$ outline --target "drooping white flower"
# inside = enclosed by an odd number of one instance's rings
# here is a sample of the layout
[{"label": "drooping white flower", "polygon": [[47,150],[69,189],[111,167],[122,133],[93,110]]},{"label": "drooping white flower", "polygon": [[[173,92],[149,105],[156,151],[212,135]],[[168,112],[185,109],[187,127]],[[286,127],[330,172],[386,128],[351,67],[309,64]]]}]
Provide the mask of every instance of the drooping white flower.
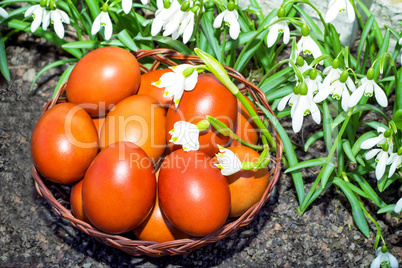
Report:
[{"label": "drooping white flower", "polygon": [[6,10],[4,8],[0,7],[0,17],[4,17],[2,18],[7,19],[8,18],[8,14]]},{"label": "drooping white flower", "polygon": [[288,95],[282,98],[277,107],[278,111],[282,111],[285,107],[288,102],[291,107],[292,128],[295,133],[297,133],[301,130],[303,122],[304,116],[305,116],[311,113],[313,119],[318,125],[321,121],[321,116],[319,108],[313,100],[313,96],[309,89],[305,88],[298,93],[296,88],[295,91]]},{"label": "drooping white flower", "polygon": [[[385,144],[392,145],[393,145],[393,141],[391,136],[384,133],[387,131],[386,129],[382,127],[378,127],[377,130],[378,133],[380,133],[377,137],[371,138],[364,141],[360,146],[361,149],[369,149],[375,146],[380,146]],[[387,137],[384,136],[386,135]]]},{"label": "drooping white flower", "polygon": [[350,96],[349,91],[349,90],[353,92],[356,90],[355,84],[354,84],[353,80],[349,77],[347,71],[344,76],[343,73],[340,78],[331,84],[329,85],[324,84],[321,89],[314,97],[314,101],[318,103],[324,100],[331,94],[334,99],[338,100],[342,99],[342,100],[341,104],[344,111],[348,111],[349,107],[348,104]]},{"label": "drooping white flower", "polygon": [[178,10],[173,18],[167,22],[164,26],[165,32],[164,30],[163,36],[167,36],[172,35],[172,39],[176,40],[179,36],[183,34],[183,43],[185,44],[188,42],[192,35],[194,27],[194,22],[195,14],[190,10],[189,9],[186,13],[180,10]]},{"label": "drooping white flower", "polygon": [[[288,24],[284,21],[280,21],[269,27],[269,32],[267,38],[267,45],[268,47],[272,47],[275,43],[280,33],[283,33],[283,42],[284,44],[288,44],[290,37],[290,32]],[[270,22],[269,24],[273,23],[274,21],[278,20],[278,16],[275,16]]]},{"label": "drooping white flower", "polygon": [[394,212],[396,213],[400,213],[402,210],[402,198],[400,198],[397,202],[394,208]]},{"label": "drooping white flower", "polygon": [[46,15],[46,9],[40,5],[38,4],[39,5],[34,5],[28,8],[24,16],[25,17],[33,16],[33,21],[31,25],[31,32],[33,33],[37,30],[44,20]]},{"label": "drooping white flower", "polygon": [[238,21],[238,14],[237,10],[233,9],[230,11],[227,9],[218,15],[215,19],[213,25],[214,28],[220,28],[223,22],[227,25],[229,26],[229,34],[232,39],[237,39],[239,35],[240,31],[240,25]]},{"label": "drooping white flower", "polygon": [[378,247],[376,251],[376,256],[377,256],[373,261],[370,266],[370,268],[381,268],[383,264],[384,265],[389,264],[391,268],[398,268],[399,266],[397,259],[386,249],[385,253],[384,251],[383,253],[382,247]]},{"label": "drooping white flower", "polygon": [[339,79],[342,72],[342,70],[337,67],[336,68],[333,66],[327,66],[323,71],[323,73],[325,76],[323,83],[325,86],[329,86],[331,84],[335,81]]},{"label": "drooping white flower", "polygon": [[372,149],[368,151],[365,156],[365,159],[368,160],[373,159],[371,158],[376,157],[375,162],[376,160],[375,175],[377,180],[380,180],[383,176],[384,175],[389,156],[388,151],[381,149]]},{"label": "drooping white flower", "polygon": [[398,154],[399,152],[395,153],[391,153],[390,157],[388,159],[387,165],[391,165],[389,170],[388,177],[389,178],[394,174],[397,168],[401,167],[402,163],[402,155]]},{"label": "drooping white flower", "polygon": [[331,0],[329,4],[328,10],[325,17],[325,21],[328,23],[332,22],[338,15],[339,14],[346,12],[349,24],[350,23],[352,23],[355,19],[355,12],[352,5],[349,0]]},{"label": "drooping white flower", "polygon": [[372,97],[374,92],[374,95],[379,105],[383,107],[387,107],[388,105],[388,100],[386,95],[382,89],[378,86],[374,79],[370,80],[366,77],[361,80],[362,83],[352,95],[348,104],[350,106],[348,107],[353,107],[359,102],[363,95],[367,97]]},{"label": "drooping white flower", "polygon": [[219,145],[219,152],[216,154],[219,164],[213,164],[221,170],[221,174],[225,176],[229,176],[236,173],[241,170],[242,165],[241,162],[237,156],[230,150]]},{"label": "drooping white flower", "polygon": [[310,93],[314,95],[315,94],[319,91],[322,90],[323,85],[322,82],[322,77],[319,75],[317,75],[317,71],[315,69],[311,69],[309,75],[306,77],[305,77],[304,81],[306,84]]},{"label": "drooping white flower", "polygon": [[66,12],[63,11],[59,9],[55,9],[46,14],[45,18],[44,18],[42,26],[45,31],[51,22],[54,26],[54,29],[59,38],[64,38],[64,28],[63,23],[69,24],[70,20]]},{"label": "drooping white flower", "polygon": [[104,31],[105,39],[108,40],[110,39],[113,31],[113,28],[111,20],[108,12],[102,10],[100,14],[96,17],[93,23],[91,31],[91,34],[94,35],[99,31],[101,27],[104,27]]},{"label": "drooping white flower", "polygon": [[[193,65],[187,64],[181,64],[181,65],[170,67],[173,71],[173,72],[164,73],[161,77],[159,81],[153,83],[151,84],[161,88],[165,88],[164,96],[168,97],[172,97],[176,107],[179,105],[182,96],[185,91],[189,91],[193,90],[196,85],[198,78],[198,72],[195,70]],[[192,73],[186,73],[188,69]]]},{"label": "drooping white flower", "polygon": [[125,14],[127,14],[131,11],[132,5],[132,0],[123,0],[121,1],[122,7],[122,8]]},{"label": "drooping white flower", "polygon": [[155,17],[152,23],[151,30],[151,35],[153,36],[157,35],[160,31],[171,19],[175,17],[177,12],[180,11],[181,6],[179,2],[176,0],[172,0],[169,5],[165,7],[164,5],[164,1],[162,0],[157,0],[157,5],[158,9],[155,13]]},{"label": "drooping white flower", "polygon": [[199,130],[196,125],[185,121],[179,121],[174,124],[174,128],[173,129],[169,131],[169,133],[172,137],[169,141],[175,143],[173,144],[182,145],[184,151],[195,151],[199,149]]}]

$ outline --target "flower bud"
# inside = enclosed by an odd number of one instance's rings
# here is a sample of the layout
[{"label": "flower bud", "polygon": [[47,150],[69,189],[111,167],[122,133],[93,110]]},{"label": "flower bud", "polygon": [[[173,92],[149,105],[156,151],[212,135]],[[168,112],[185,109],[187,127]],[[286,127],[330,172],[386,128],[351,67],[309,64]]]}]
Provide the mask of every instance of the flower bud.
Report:
[{"label": "flower bud", "polygon": [[180,9],[182,12],[186,12],[188,11],[190,7],[190,2],[188,1],[184,1],[186,2],[183,2]]},{"label": "flower bud", "polygon": [[163,3],[164,8],[166,9],[170,8],[171,4],[172,3],[168,0],[164,0]]},{"label": "flower bud", "polygon": [[41,8],[46,7],[47,3],[47,0],[41,0],[40,3],[40,7],[43,7]]},{"label": "flower bud", "polygon": [[303,57],[299,56],[298,56],[296,60],[297,65],[300,67],[302,67],[304,65],[304,61]]},{"label": "flower bud", "polygon": [[193,13],[197,13],[200,8],[200,6],[198,5],[196,5],[192,7],[191,10]]},{"label": "flower bud", "polygon": [[385,131],[383,135],[384,135],[385,138],[389,138],[391,135],[391,130],[389,129]]},{"label": "flower bud", "polygon": [[304,96],[307,95],[308,91],[308,88],[305,82],[302,82],[300,86],[300,95]]},{"label": "flower bud", "polygon": [[343,71],[340,76],[339,80],[341,83],[345,83],[349,76],[349,74],[347,70],[345,71]]},{"label": "flower bud", "polygon": [[104,12],[108,12],[109,8],[109,4],[108,6],[107,2],[105,2],[102,7],[102,11]]},{"label": "flower bud", "polygon": [[187,67],[183,72],[182,74],[185,78],[188,77],[194,72],[195,68],[196,67]]},{"label": "flower bud", "polygon": [[295,95],[299,95],[300,93],[300,86],[296,85],[294,88],[293,92]]},{"label": "flower bud", "polygon": [[280,7],[277,13],[278,18],[284,17],[286,12],[285,13],[285,9],[282,7]]},{"label": "flower bud", "polygon": [[196,125],[198,129],[200,132],[205,130],[209,128],[210,124],[210,122],[206,119],[204,120],[199,121]]},{"label": "flower bud", "polygon": [[335,58],[332,63],[332,68],[334,69],[338,69],[339,65],[339,59],[337,58]]},{"label": "flower bud", "polygon": [[401,156],[402,154],[402,147],[400,147],[397,152],[398,156]]},{"label": "flower bud", "polygon": [[227,7],[229,11],[233,11],[235,9],[235,5],[234,1],[229,1]]},{"label": "flower bud", "polygon": [[374,70],[372,67],[368,69],[367,75],[367,79],[369,80],[373,80],[374,76]]},{"label": "flower bud", "polygon": [[387,143],[386,143],[381,146],[383,151],[386,152],[387,152],[389,148],[389,144]]},{"label": "flower bud", "polygon": [[305,24],[304,23],[301,29],[301,32],[304,37],[309,36],[310,31],[307,25]]},{"label": "flower bud", "polygon": [[311,80],[315,80],[317,76],[317,70],[315,69],[311,69],[309,73],[310,78]]}]

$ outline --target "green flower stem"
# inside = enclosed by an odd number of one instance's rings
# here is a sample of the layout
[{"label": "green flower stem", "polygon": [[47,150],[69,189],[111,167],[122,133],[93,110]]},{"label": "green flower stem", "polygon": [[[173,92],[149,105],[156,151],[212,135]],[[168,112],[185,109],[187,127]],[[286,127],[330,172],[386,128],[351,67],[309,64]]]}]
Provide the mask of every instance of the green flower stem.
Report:
[{"label": "green flower stem", "polygon": [[283,60],[274,65],[263,77],[261,80],[261,83],[267,79],[278,67],[282,65],[287,63],[291,64],[292,67],[295,73],[298,78],[299,81],[304,81],[304,79],[303,75],[292,60],[290,59],[285,59],[287,60]]},{"label": "green flower stem", "polygon": [[207,115],[206,117],[208,121],[218,132],[224,136],[230,137],[232,139],[242,144],[255,150],[261,151],[264,150],[265,146],[262,146],[251,144],[243,140],[237,135],[228,127],[224,123],[217,119],[211,116]]},{"label": "green flower stem", "polygon": [[[321,170],[314,183],[306,197],[300,207],[300,212],[303,213],[307,209],[307,205],[312,202],[309,201],[316,190],[316,189],[324,173],[324,171],[329,163],[330,163],[337,148],[338,143],[339,143],[351,117],[353,112],[353,108],[349,110],[347,118],[344,121],[335,141],[327,157],[327,159]],[[322,185],[321,188],[325,188],[325,185]]]},{"label": "green flower stem", "polygon": [[226,86],[233,95],[235,95],[246,109],[249,114],[253,119],[256,124],[260,129],[262,133],[267,139],[274,151],[276,151],[276,144],[273,138],[257,114],[237,87],[231,80],[228,75],[226,71],[223,67],[217,60],[207,53],[197,48],[193,50],[201,59],[212,73]]},{"label": "green flower stem", "polygon": [[225,50],[226,40],[228,29],[228,27],[224,27],[223,38],[221,48],[221,58],[223,62],[225,58]]},{"label": "green flower stem", "polygon": [[360,200],[358,198],[360,206],[362,209],[367,218],[368,218],[373,222],[377,229],[376,238],[374,246],[374,249],[377,249],[379,240],[380,238],[382,241],[384,246],[386,244],[381,232],[381,228],[377,221],[370,215]]}]

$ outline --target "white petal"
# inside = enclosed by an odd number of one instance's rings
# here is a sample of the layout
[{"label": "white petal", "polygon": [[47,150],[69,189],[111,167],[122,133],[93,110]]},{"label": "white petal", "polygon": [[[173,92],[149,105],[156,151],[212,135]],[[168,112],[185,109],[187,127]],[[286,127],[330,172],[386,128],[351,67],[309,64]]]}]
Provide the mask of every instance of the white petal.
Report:
[{"label": "white petal", "polygon": [[295,105],[295,112],[292,117],[292,128],[295,133],[298,133],[301,129],[303,123],[305,107],[302,97],[300,97],[298,102]]},{"label": "white petal", "polygon": [[377,159],[378,157],[378,162],[376,166],[375,173],[377,180],[380,180],[384,174],[386,166],[386,162],[388,157],[388,153],[383,151],[382,151],[378,154]]},{"label": "white petal", "polygon": [[381,105],[383,107],[387,107],[388,105],[388,100],[386,95],[382,89],[375,83],[374,86],[374,94],[377,101],[379,105]]},{"label": "white petal", "polygon": [[359,102],[363,95],[364,91],[364,87],[360,86],[352,93],[352,94],[349,100],[348,105],[349,107],[353,107],[357,105],[358,101]]},{"label": "white petal", "polygon": [[188,91],[192,91],[195,87],[198,81],[198,73],[195,69],[192,74],[186,78],[185,77],[184,84],[184,90]]},{"label": "white petal", "polygon": [[0,16],[6,19],[7,17],[8,19],[8,14],[6,10],[1,7],[0,8]]},{"label": "white petal", "polygon": [[390,253],[388,252],[385,254],[388,254],[389,261],[391,266],[391,268],[398,268],[399,266],[397,259]]},{"label": "white petal", "polygon": [[290,31],[288,26],[286,24],[286,27],[284,27],[283,32],[284,30],[283,35],[283,42],[284,44],[288,44],[290,39]]},{"label": "white petal", "polygon": [[70,22],[70,20],[66,12],[65,12],[61,10],[57,10],[59,13],[64,23],[69,24]]},{"label": "white petal", "polygon": [[42,24],[42,29],[46,31],[50,23],[51,12],[48,13],[44,16]]},{"label": "white petal", "polygon": [[349,90],[352,92],[354,92],[356,89],[355,83],[353,81],[349,76],[346,81],[346,85],[347,85]]},{"label": "white petal", "polygon": [[311,107],[310,109],[313,120],[318,124],[320,124],[321,121],[321,117],[320,110],[319,110],[317,105],[313,102],[311,102]]},{"label": "white petal", "polygon": [[240,26],[238,20],[238,14],[236,10],[231,11],[233,12],[228,12],[228,13],[225,17],[226,22],[228,22],[230,26],[229,33],[231,38],[235,40],[236,39],[238,38],[240,31]]},{"label": "white petal", "polygon": [[108,13],[106,13],[105,16],[104,20],[105,22],[105,39],[108,40],[110,39],[112,34],[113,30],[112,22],[111,21]]},{"label": "white petal", "polygon": [[373,261],[370,266],[370,268],[381,268],[381,257],[379,256],[377,256]]},{"label": "white petal", "polygon": [[228,11],[226,10],[224,11],[217,16],[214,21],[213,26],[215,28],[220,28],[222,26],[222,22],[225,15]]},{"label": "white petal", "polygon": [[132,4],[132,0],[122,0],[122,7],[125,14],[128,14],[131,10]]},{"label": "white petal", "polygon": [[151,35],[153,36],[157,35],[160,31],[164,23],[165,22],[156,16],[152,23],[151,30]]},{"label": "white petal", "polygon": [[183,43],[186,44],[188,42],[192,35],[194,27],[194,13],[190,11],[190,12],[192,15],[188,24],[185,28],[183,35]]},{"label": "white petal", "polygon": [[268,48],[272,47],[275,43],[278,37],[278,32],[276,27],[275,27],[276,25],[277,24],[273,25],[271,29],[269,31],[267,38],[267,44]]},{"label": "white petal", "polygon": [[329,23],[333,21],[337,16],[339,14],[337,10],[331,6],[328,9],[328,10],[325,17],[325,22]]},{"label": "white petal", "polygon": [[24,15],[24,17],[28,17],[32,15],[34,11],[37,7],[41,7],[38,5],[32,5],[34,6],[30,6],[27,10]]},{"label": "white petal", "polygon": [[342,98],[341,105],[344,111],[348,111],[349,109],[348,102],[350,98],[349,92],[348,92],[347,88],[344,88],[343,92],[342,93]]},{"label": "white petal", "polygon": [[355,18],[355,12],[352,5],[349,1],[346,1],[346,10],[349,22],[351,23],[354,22]]},{"label": "white petal", "polygon": [[328,97],[332,90],[332,87],[328,87],[324,88],[317,93],[314,97],[314,99],[313,97],[314,102],[318,103],[324,100]]},{"label": "white petal", "polygon": [[402,198],[400,198],[396,204],[394,210],[395,213],[400,213],[402,210]]},{"label": "white petal", "polygon": [[365,154],[365,159],[367,160],[371,159],[383,150],[381,149],[372,149]]},{"label": "white petal", "polygon": [[292,94],[289,94],[282,98],[278,104],[277,109],[278,111],[282,111],[285,107],[287,103],[291,97],[294,93],[290,93]]},{"label": "white petal", "polygon": [[144,5],[148,5],[149,4],[149,0],[141,0],[141,3]]},{"label": "white petal", "polygon": [[64,29],[61,19],[62,18],[58,16],[57,15],[53,21],[54,21],[54,27],[55,31],[59,38],[64,38]]},{"label": "white petal", "polygon": [[100,13],[95,19],[92,25],[91,34],[94,35],[99,32],[100,28],[100,24],[101,14],[103,13]]},{"label": "white petal", "polygon": [[381,144],[381,142],[382,142],[384,138],[380,135],[380,136],[379,136],[365,140],[361,145],[360,148],[363,149],[369,149],[377,145],[377,144]]},{"label": "white petal", "polygon": [[[388,178],[389,178],[395,173],[396,169],[401,163],[401,157],[399,156],[398,155],[396,161],[395,158],[392,162],[388,161],[389,162],[392,163],[389,170]],[[395,155],[397,155],[396,153]],[[388,164],[390,163],[386,163]]]}]

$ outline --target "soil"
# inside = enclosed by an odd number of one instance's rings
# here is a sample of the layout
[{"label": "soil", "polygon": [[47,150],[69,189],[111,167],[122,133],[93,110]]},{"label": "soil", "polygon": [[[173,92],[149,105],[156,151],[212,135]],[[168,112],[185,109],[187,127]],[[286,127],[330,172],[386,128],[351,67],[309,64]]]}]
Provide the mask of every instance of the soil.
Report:
[{"label": "soil", "polygon": [[[45,199],[36,192],[31,174],[30,143],[31,132],[45,104],[51,97],[58,80],[65,67],[56,67],[44,73],[36,82],[32,92],[28,91],[36,74],[49,63],[68,57],[66,53],[42,39],[24,33],[16,35],[7,42],[7,58],[11,73],[11,82],[0,79],[0,256],[0,267],[47,267],[51,266],[74,267],[107,267],[111,266],[172,267],[190,266],[217,267],[368,267],[375,257],[373,246],[375,235],[375,226],[371,224],[370,237],[366,237],[358,231],[354,224],[349,203],[341,192],[332,187],[316,200],[301,217],[296,214],[298,204],[292,178],[286,174],[282,175],[271,197],[259,214],[251,223],[230,237],[186,255],[160,258],[134,257],[99,243],[91,237],[76,229],[67,221],[59,217],[53,210]],[[383,235],[392,254],[402,263],[402,228],[397,219],[385,215],[375,216],[375,207],[366,206],[382,227]],[[301,135],[290,135],[295,144],[302,148],[305,140],[317,129],[309,118]],[[306,153],[302,149],[298,150],[299,158],[304,160],[325,153],[321,146],[317,145]],[[303,170],[306,185],[310,187],[319,169]],[[281,121],[291,134],[289,118]],[[398,189],[392,189],[388,195],[395,199]]]}]

